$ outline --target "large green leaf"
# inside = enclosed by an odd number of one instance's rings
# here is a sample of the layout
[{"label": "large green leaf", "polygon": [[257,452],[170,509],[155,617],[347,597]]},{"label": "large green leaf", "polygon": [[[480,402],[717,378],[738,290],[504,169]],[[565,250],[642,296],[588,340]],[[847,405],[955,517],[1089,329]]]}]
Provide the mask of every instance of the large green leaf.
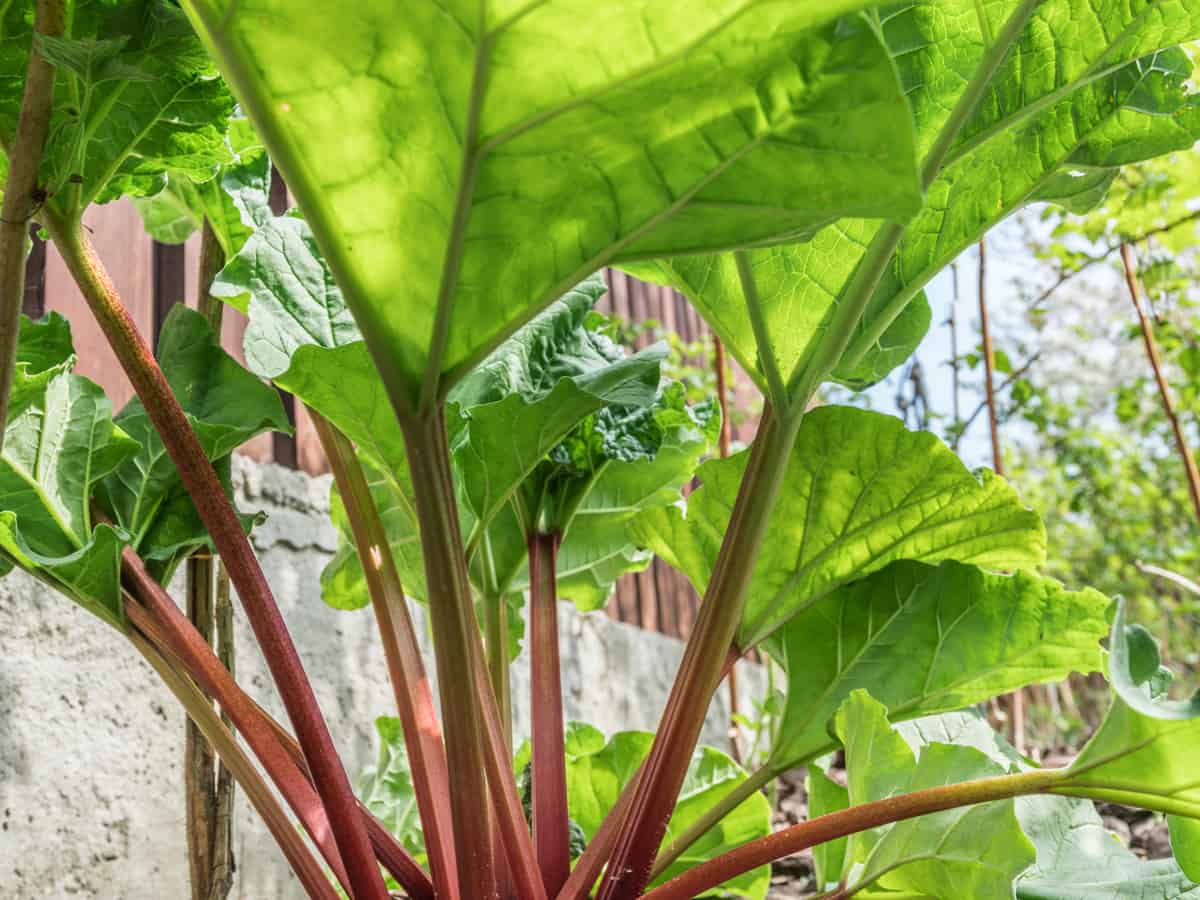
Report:
[{"label": "large green leaf", "polygon": [[[1035,861],[1034,848],[1022,832],[1012,799],[958,808],[906,820],[851,837],[846,863],[860,863],[853,870],[848,892],[854,893],[868,886],[936,898],[970,897],[979,900],[1010,900],[1014,879]],[[901,793],[1004,774],[1006,769],[973,747],[932,742],[922,747],[918,756],[889,724],[887,710],[864,691],[854,691],[837,713],[834,727],[845,748],[849,798],[851,805],[879,800]]]},{"label": "large green leaf", "polygon": [[428,373],[460,376],[538,309],[611,259],[653,257],[789,238],[842,215],[910,216],[919,204],[909,111],[887,52],[866,19],[833,20],[864,6],[861,0],[832,0],[803,4],[651,4],[625,13],[606,5],[560,0],[522,5],[504,2],[420,6],[398,21],[388,3],[360,4],[355,10],[272,1],[192,0],[185,5],[210,44],[312,223],[359,320],[387,349],[389,366],[414,392]]},{"label": "large green leaf", "polygon": [[15,565],[50,583],[105,620],[120,627],[123,620],[119,581],[119,554],[128,536],[120,529],[94,525],[90,503],[95,484],[138,450],[137,444],[113,422],[111,405],[97,384],[70,373],[75,363],[68,324],[60,316],[52,315],[38,322],[21,321],[14,385],[0,463],[0,574],[6,574]]},{"label": "large green leaf", "polygon": [[[568,808],[571,819],[579,825],[590,842],[627,782],[635,774],[649,750],[654,735],[635,731],[618,732],[606,741],[603,733],[590,725],[574,722],[567,724],[565,746],[567,769]],[[695,750],[676,806],[667,827],[664,846],[745,779],[746,773],[724,753],[707,746]],[[770,808],[765,796],[756,792],[696,841],[658,880],[662,882],[702,862],[770,832]],[[737,896],[761,900],[766,896],[770,870],[764,866],[730,881],[708,896]],[[520,771],[528,760],[528,742],[517,753],[516,766]]]},{"label": "large green leaf", "polygon": [[[1200,897],[1200,890],[1188,880],[1171,860],[1143,862],[1106,829],[1092,801],[1041,795],[1016,797],[1015,810],[1022,829],[1036,849],[1037,862],[1020,876],[1015,885],[1018,900],[1091,900],[1101,897],[1117,900],[1169,900]],[[896,727],[915,754],[931,743],[953,744],[976,748],[1005,770],[1029,771],[1034,767],[988,725],[987,721],[976,712],[956,712],[909,721]]]},{"label": "large green leaf", "polygon": [[[847,407],[821,407],[805,415],[753,575],[738,643],[749,648],[810,605],[836,589],[902,558],[932,563],[952,559],[997,569],[1029,568],[1044,561],[1045,535],[1037,515],[1023,507],[1011,487],[988,470],[973,475],[942,442],[929,433],[907,431],[894,417]],[[724,535],[748,454],[744,452],[726,459],[707,462],[698,470],[703,486],[688,496],[686,513],[675,507],[647,511],[631,525],[640,540],[683,573],[703,593]]]},{"label": "large green leaf", "polygon": [[[1193,0],[1177,2],[1103,0],[1083,8],[1070,0],[1047,0],[1040,4],[977,109],[961,131],[943,170],[927,191],[923,210],[908,223],[902,243],[865,313],[849,355],[832,374],[853,387],[877,380],[910,354],[929,326],[929,310],[920,291],[931,278],[999,221],[1034,200],[1052,200],[1078,209],[1098,201],[1120,165],[1190,147],[1200,134],[1200,105],[1185,92],[1192,64],[1172,46],[1200,37],[1200,6]],[[810,242],[756,251],[749,258],[762,304],[767,340],[785,378],[809,359],[842,298],[847,281],[878,228],[877,222],[848,219],[821,230]],[[966,0],[918,0],[890,7],[880,15],[883,34],[894,55],[913,110],[919,154],[927,153],[982,57],[985,44],[975,4]],[[677,258],[632,266],[636,274],[675,287],[690,297],[742,363],[763,384],[757,344],[733,259],[727,255]],[[979,5],[993,34],[1014,13],[1017,0],[998,0]]]},{"label": "large green leaf", "polygon": [[936,567],[903,560],[832,593],[803,611],[769,640],[770,654],[786,668],[790,687],[772,753],[772,762],[781,769],[805,762],[833,749],[827,725],[845,698],[855,689],[865,689],[888,709],[893,721],[962,708],[1027,684],[1060,680],[1070,673],[1100,671],[1103,666],[1100,642],[1108,633],[1108,599],[1093,590],[1070,592],[1056,581],[1021,571],[1012,575],[990,574],[974,566],[947,561]]},{"label": "large green leaf", "polygon": [[[168,170],[201,183],[210,180],[230,154],[224,138],[234,102],[182,11],[168,0],[81,0],[71,5],[67,33],[60,38],[39,38],[38,51],[58,69],[50,138],[45,153],[41,176],[50,194],[49,205],[68,218],[93,202],[104,202],[119,195],[150,196],[162,190]],[[0,136],[7,147],[14,133],[25,66],[32,41],[32,5],[11,2],[4,12],[4,43],[0,66],[5,97],[0,104]]]},{"label": "large green leaf", "polygon": [[[874,224],[853,219],[840,226],[828,226],[816,241],[774,247],[750,253],[750,265],[770,347],[784,379],[805,364],[824,338],[829,321],[840,301],[840,292],[850,269],[841,265],[841,259],[858,259],[873,235]],[[677,257],[622,266],[641,278],[677,289],[689,298],[765,393],[767,385],[753,328],[734,256],[728,253]],[[854,369],[835,371],[834,377],[853,387],[863,387],[881,379],[911,355],[927,331],[932,317],[924,297],[914,303],[890,326],[868,358]]]},{"label": "large green leaf", "polygon": [[[160,334],[157,355],[168,380],[210,460],[221,462],[228,491],[228,456],[251,436],[270,430],[289,432],[291,428],[277,393],[244,369],[217,344],[208,322],[199,313],[177,304],[170,312]],[[134,546],[143,557],[163,563],[163,574],[169,574],[170,564],[182,554],[208,542],[207,533],[182,487],[179,475],[140,400],[134,399],[117,415],[117,424],[141,443],[140,451],[102,480],[99,495],[112,518],[133,536]]]}]

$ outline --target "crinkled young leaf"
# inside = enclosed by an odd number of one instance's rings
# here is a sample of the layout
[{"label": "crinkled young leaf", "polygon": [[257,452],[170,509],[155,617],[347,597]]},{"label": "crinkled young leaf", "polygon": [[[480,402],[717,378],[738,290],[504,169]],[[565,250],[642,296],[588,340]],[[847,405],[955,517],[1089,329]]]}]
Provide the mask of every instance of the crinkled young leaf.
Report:
[{"label": "crinkled young leaf", "polygon": [[[168,170],[204,183],[230,155],[223,136],[235,104],[182,11],[168,0],[80,0],[72,5],[68,33],[57,39],[40,39],[38,51],[59,67],[51,129],[41,174],[50,192],[49,205],[68,219],[93,202],[104,202],[121,195],[150,196],[162,190]],[[5,40],[0,65],[6,85],[19,72],[22,78],[32,40],[32,5],[13,2],[5,12]],[[7,95],[0,105],[0,134],[7,146],[14,132],[19,103]]]},{"label": "crinkled young leaf", "polygon": [[768,641],[772,655],[788,672],[789,690],[771,759],[782,770],[833,750],[827,724],[843,701],[854,689],[865,689],[886,706],[893,721],[962,708],[1027,684],[1061,680],[1070,673],[1102,670],[1101,640],[1108,634],[1108,599],[1094,590],[1071,592],[1054,580],[1023,571],[1010,575],[990,574],[974,566],[948,561],[935,566],[902,560],[830,594],[798,614]]},{"label": "crinkled young leaf", "polygon": [[[209,325],[199,313],[177,304],[166,318],[156,351],[164,372],[210,460],[222,460],[252,436],[270,430],[289,432],[291,428],[277,393],[244,369],[217,344]],[[99,494],[106,508],[118,524],[129,531],[141,556],[167,562],[187,549],[206,544],[208,537],[197,515],[187,510],[192,504],[179,492],[180,478],[139,399],[133,399],[118,416],[116,422],[141,443],[140,451],[104,479]]]},{"label": "crinkled young leaf", "polygon": [[142,217],[146,232],[157,241],[170,244],[180,244],[200,229],[206,218],[226,259],[232,259],[257,227],[264,226],[273,216],[269,203],[270,179],[270,161],[246,119],[232,119],[227,140],[232,157],[213,178],[199,184],[183,173],[168,173],[166,187],[155,196],[135,198],[134,203]]},{"label": "crinkled young leaf", "polygon": [[[568,808],[571,819],[581,827],[587,839],[591,839],[648,752],[654,735],[636,731],[618,732],[606,740],[602,732],[585,723],[571,722],[566,725],[565,740],[567,771]],[[745,773],[728,755],[709,747],[696,748],[678,802],[668,825],[664,846],[745,779]],[[692,845],[658,880],[668,880],[681,872],[770,831],[770,808],[764,795],[756,792]],[[761,900],[766,896],[770,870],[764,866],[729,881],[708,896],[736,896]],[[517,752],[515,766],[519,772],[529,760],[528,741]]]},{"label": "crinkled young leaf", "polygon": [[[1012,799],[947,810],[903,821],[852,836],[846,860],[857,864],[849,890],[853,893],[869,885],[936,898],[969,897],[979,900],[1011,900],[1013,880],[1035,861],[1035,852],[1017,820]],[[847,699],[835,717],[835,730],[845,746],[849,798],[852,805],[883,799],[896,794],[1003,774],[1006,770],[975,748],[938,743],[926,744],[917,756],[888,722],[886,708],[859,689]]]},{"label": "crinkled young leaf", "polygon": [[[644,258],[786,239],[843,215],[910,216],[920,203],[908,110],[886,51],[866,19],[833,20],[864,6],[859,0],[796,4],[657,4],[624,14],[608,6],[562,0],[519,6],[491,1],[469,9],[430,7],[396,21],[392,7],[366,5],[347,16],[342,8],[269,1],[192,0],[186,4],[305,209],[362,326],[376,334],[398,376],[415,392],[428,372],[452,382],[549,301],[613,258]],[[438,309],[449,312],[444,344],[434,337]]]},{"label": "crinkled young leaf", "polygon": [[[1023,506],[1012,488],[988,470],[973,475],[941,441],[927,432],[910,432],[894,417],[847,407],[821,407],[805,415],[754,572],[738,643],[749,648],[820,598],[901,558],[933,563],[951,559],[997,569],[1029,568],[1041,564],[1045,555],[1045,532],[1036,514]],[[748,455],[744,453],[703,464],[698,473],[703,485],[688,497],[686,513],[675,507],[647,511],[630,526],[642,542],[683,573],[703,593],[725,531]]]}]

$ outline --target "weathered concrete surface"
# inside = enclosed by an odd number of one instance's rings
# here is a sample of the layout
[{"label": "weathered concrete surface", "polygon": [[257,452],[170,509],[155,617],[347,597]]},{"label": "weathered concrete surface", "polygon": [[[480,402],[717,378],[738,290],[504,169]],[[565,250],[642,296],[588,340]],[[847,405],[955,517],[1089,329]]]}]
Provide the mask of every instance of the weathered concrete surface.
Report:
[{"label": "weathered concrete surface", "polygon": [[[171,697],[123,638],[60,597],[18,574],[0,582],[0,898],[15,900],[80,897],[101,900],[171,900],[188,897],[181,778],[183,716]],[[319,600],[319,574],[336,542],[326,517],[328,482],[274,467],[243,464],[238,469],[242,508],[263,508],[271,518],[254,534],[257,548],[352,776],[374,759],[373,718],[392,713],[391,694],[370,614],[332,611]],[[564,691],[568,717],[589,721],[607,731],[655,726],[680,657],[681,644],[595,615],[585,617],[564,606],[561,617]],[[237,822],[238,879],[233,896],[253,900],[303,897],[273,842],[243,802]],[[245,620],[238,616],[238,679],[276,716],[283,715]],[[723,691],[710,716],[706,740],[720,747],[727,716]],[[514,694],[518,703],[528,692],[528,668],[521,659],[514,667]],[[527,732],[528,708],[517,706],[516,733]],[[750,691],[759,683],[758,672],[749,667],[740,682]]]}]

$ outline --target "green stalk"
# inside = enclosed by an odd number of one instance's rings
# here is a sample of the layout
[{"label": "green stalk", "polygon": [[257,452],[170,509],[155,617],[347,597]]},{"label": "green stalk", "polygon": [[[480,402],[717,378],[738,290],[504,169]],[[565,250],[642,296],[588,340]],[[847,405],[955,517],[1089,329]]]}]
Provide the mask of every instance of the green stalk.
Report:
[{"label": "green stalk", "polygon": [[745,801],[761,790],[777,776],[774,768],[768,764],[760,767],[753,772],[740,784],[725,795],[673,841],[659,853],[651,873],[651,880],[656,879],[690,847],[705,834]]},{"label": "green stalk", "polygon": [[512,739],[512,720],[511,687],[508,645],[509,611],[505,595],[487,593],[481,598],[484,615],[485,645],[488,671],[504,734],[511,745]]},{"label": "green stalk", "polygon": [[[18,121],[11,144],[7,151],[8,173],[0,206],[0,449],[2,449],[10,396],[15,370],[20,314],[24,295],[26,250],[30,222],[45,199],[39,194],[38,173],[49,131],[53,104],[55,69],[31,46]],[[59,36],[64,30],[64,8],[62,0],[37,0],[33,35]]]},{"label": "green stalk", "polygon": [[949,809],[1006,799],[1029,794],[1047,793],[1064,780],[1066,769],[1033,771],[926,789],[856,806],[810,820],[752,841],[696,867],[644,895],[644,900],[690,900],[745,872],[816,845],[891,823]]},{"label": "green stalk", "polygon": [[46,213],[43,222],[141,401],[219,553],[226,564],[301,745],[320,800],[327,815],[356,900],[389,900],[357,803],[291,636],[253,549],[213,467],[144,338],[140,334],[77,219],[65,220]]},{"label": "green stalk", "polygon": [[745,303],[758,351],[760,363],[767,381],[769,401],[779,410],[787,406],[787,392],[770,339],[755,278],[751,266],[749,254],[745,251],[735,251],[734,256]]},{"label": "green stalk", "polygon": [[474,678],[463,674],[474,669],[473,644],[479,640],[453,487],[444,415],[441,409],[423,420],[401,416],[429,591],[429,612],[435,650],[443,719],[457,865],[462,895],[483,900],[496,896],[496,872],[491,853],[490,827],[486,816],[479,815],[479,806],[487,794],[484,722],[481,704],[492,702],[490,691],[483,695],[476,692]]},{"label": "green stalk", "polygon": [[440,725],[416,635],[384,526],[361,465],[349,440],[319,413],[308,410],[331,468],[349,520],[377,622],[404,736],[433,880],[443,896],[455,896],[458,886],[451,834],[450,786]]},{"label": "green stalk", "polygon": [[656,854],[681,787],[712,696],[722,680],[741,618],[751,576],[786,469],[799,427],[800,416],[782,415],[768,405],[753,445],[739,494],[695,625],[635,795],[625,815],[612,858],[599,891],[598,900],[633,900],[648,883]]},{"label": "green stalk", "polygon": [[190,718],[217,750],[222,760],[242,786],[249,800],[277,842],[311,900],[337,900],[338,895],[326,877],[321,866],[312,855],[299,832],[288,818],[272,792],[213,709],[210,702],[187,677],[179,673],[155,648],[150,642],[135,632],[129,632],[130,640],[184,707]]}]

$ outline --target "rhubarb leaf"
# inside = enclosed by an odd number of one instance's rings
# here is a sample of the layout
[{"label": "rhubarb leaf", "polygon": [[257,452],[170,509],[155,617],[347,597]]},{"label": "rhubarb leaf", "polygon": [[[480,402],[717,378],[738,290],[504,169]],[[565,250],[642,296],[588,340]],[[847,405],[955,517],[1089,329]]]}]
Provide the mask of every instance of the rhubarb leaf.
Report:
[{"label": "rhubarb leaf", "polygon": [[155,241],[170,244],[182,243],[199,230],[207,219],[225,259],[233,259],[256,228],[264,226],[272,216],[269,203],[271,166],[264,149],[246,119],[233,119],[226,139],[231,156],[214,178],[198,184],[184,173],[168,172],[166,187],[154,196],[134,199],[134,203],[142,217],[145,229]]},{"label": "rhubarb leaf", "polygon": [[[1060,792],[1117,802],[1200,820],[1200,783],[1195,776],[1195,748],[1200,740],[1200,694],[1188,701],[1152,700],[1152,681],[1138,683],[1131,668],[1130,633],[1138,633],[1125,627],[1123,606],[1119,605],[1110,640],[1110,679],[1115,690],[1112,704],[1102,723],[1071,765]],[[1157,667],[1141,666],[1144,675]]]},{"label": "rhubarb leaf", "polygon": [[[341,8],[263,0],[251,4],[191,0],[185,4],[305,210],[362,327],[415,401],[423,382],[426,396],[443,391],[538,310],[608,261],[720,249],[752,242],[791,240],[841,215],[905,217],[920,206],[909,109],[890,58],[872,22],[857,16],[834,20],[866,6],[859,0],[830,0],[817,4],[655,6],[622,16],[606,6],[554,0],[512,9],[493,2],[468,10],[430,6],[397,22],[390,7],[363,7],[348,17]],[[618,53],[600,52],[592,37],[600,32]]]},{"label": "rhubarb leaf", "polygon": [[17,566],[51,584],[112,625],[123,628],[123,610],[119,582],[119,556],[128,536],[123,530],[94,524],[90,503],[95,484],[138,450],[137,444],[113,422],[111,405],[98,385],[71,372],[75,362],[68,325],[61,316],[51,315],[40,321],[21,321],[16,368],[0,463],[0,576]]},{"label": "rhubarb leaf", "polygon": [[[1019,825],[1012,799],[944,810],[851,836],[846,864],[856,863],[847,891],[854,894],[871,885],[881,889],[942,898],[967,896],[981,900],[1011,900],[1014,879],[1035,862],[1035,851]],[[852,806],[918,790],[1005,774],[1007,770],[974,747],[936,743],[925,744],[917,755],[889,724],[887,709],[861,690],[853,692],[836,714],[834,727],[845,748],[849,799]]]},{"label": "rhubarb leaf", "polygon": [[[167,0],[81,0],[71,6],[69,33],[60,38],[39,37],[36,51],[58,67],[50,135],[41,170],[49,195],[47,204],[66,219],[74,218],[92,202],[102,203],[122,195],[141,197],[155,195],[163,188],[168,170],[199,183],[209,181],[230,155],[224,138],[235,103],[181,9]],[[24,73],[32,38],[32,8],[27,4],[11,4],[5,15],[5,74]],[[10,146],[19,105],[8,99],[0,105],[0,135],[5,146]]]},{"label": "rhubarb leaf", "polygon": [[[956,560],[994,569],[1031,568],[1045,560],[1045,534],[1038,517],[1022,505],[1012,488],[988,470],[972,474],[940,440],[926,432],[910,432],[894,417],[848,407],[816,408],[804,418],[753,575],[737,644],[747,649],[826,595],[901,558],[929,563]],[[704,591],[727,526],[749,451],[704,463],[697,472],[702,485],[688,497],[685,512],[677,507],[649,510],[631,525],[639,541],[686,575],[699,592]]]},{"label": "rhubarb leaf", "polygon": [[893,721],[959,709],[1031,683],[1058,681],[1073,672],[1087,673],[1102,670],[1101,640],[1108,634],[1108,599],[1094,590],[1070,592],[1056,581],[1025,572],[1008,575],[991,574],[975,566],[948,561],[935,567],[903,560],[831,593],[801,612],[767,641],[771,656],[786,669],[790,688],[770,758],[778,769],[790,768],[834,749],[827,725],[843,701],[856,689],[865,689],[887,708]]}]

